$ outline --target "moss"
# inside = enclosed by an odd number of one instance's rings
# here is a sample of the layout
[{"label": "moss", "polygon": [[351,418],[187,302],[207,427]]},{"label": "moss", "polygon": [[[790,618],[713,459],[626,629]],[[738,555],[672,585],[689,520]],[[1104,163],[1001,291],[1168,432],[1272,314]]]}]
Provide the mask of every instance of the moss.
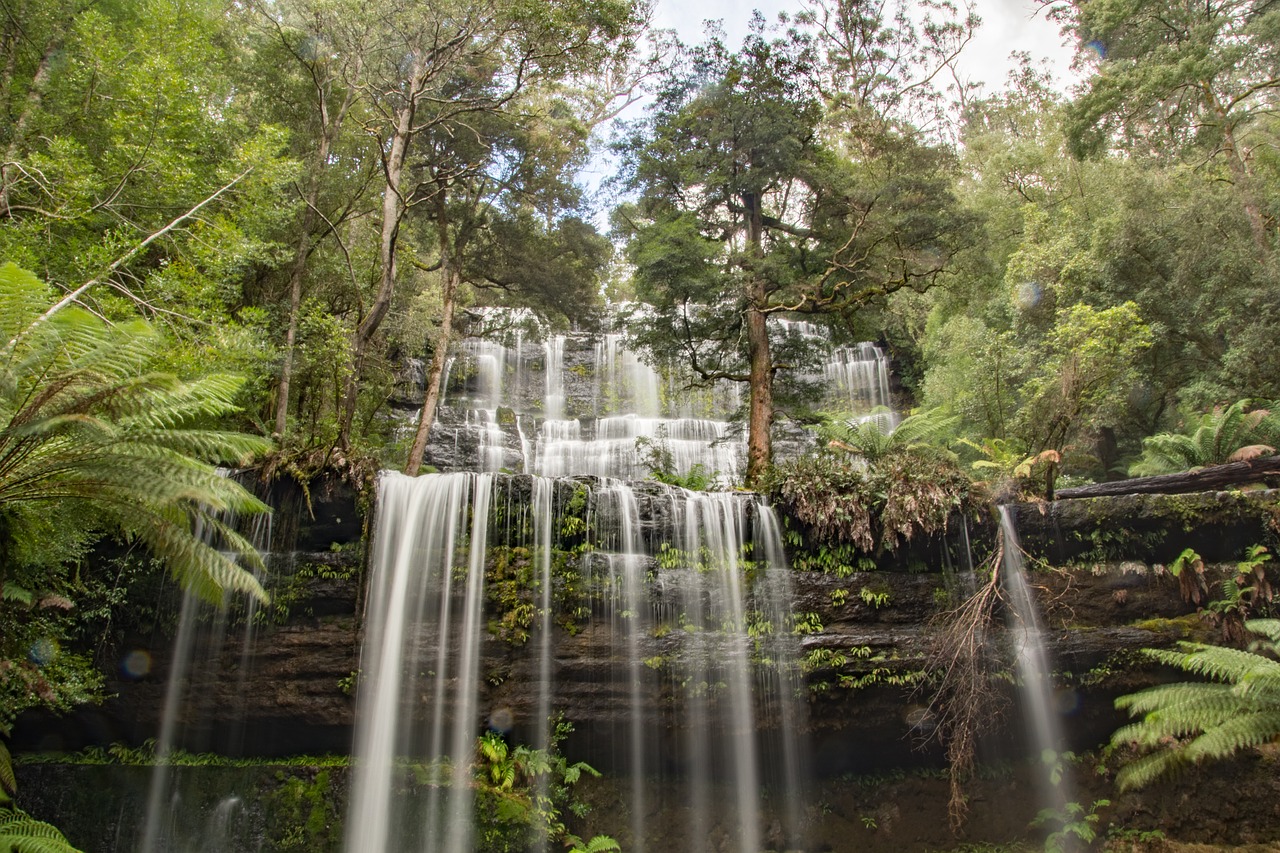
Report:
[{"label": "moss", "polygon": [[1176,639],[1182,639],[1190,637],[1200,637],[1207,633],[1206,627],[1199,615],[1194,613],[1172,618],[1166,618],[1160,617],[1143,620],[1131,623],[1132,627],[1164,635],[1171,635]]}]

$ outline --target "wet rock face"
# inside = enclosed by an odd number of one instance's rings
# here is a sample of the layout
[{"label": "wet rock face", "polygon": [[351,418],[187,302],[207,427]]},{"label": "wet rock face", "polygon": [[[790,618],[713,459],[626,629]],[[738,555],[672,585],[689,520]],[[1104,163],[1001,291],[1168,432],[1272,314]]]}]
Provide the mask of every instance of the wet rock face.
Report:
[{"label": "wet rock face", "polygon": [[[1077,748],[1093,748],[1120,722],[1110,705],[1115,696],[1148,684],[1155,675],[1136,651],[1186,637],[1214,638],[1218,629],[1182,597],[1178,580],[1150,555],[1175,555],[1190,541],[1229,554],[1231,546],[1212,537],[1224,523],[1243,540],[1262,541],[1274,494],[1187,496],[1172,504],[1104,499],[1020,510],[1024,543],[1033,557],[1050,558],[1067,544],[1076,562],[1032,568],[1031,580],[1045,616],[1046,639]],[[292,524],[276,523],[280,546],[292,537],[301,550],[277,555],[276,599],[247,636],[241,625],[203,649],[205,664],[190,674],[192,747],[265,754],[347,750],[353,716],[364,577],[356,494],[337,486],[316,483],[310,491],[315,518],[302,511]],[[928,697],[916,687],[936,642],[936,623],[974,579],[964,572],[948,574],[922,551],[924,571],[791,572],[786,622],[771,627],[793,639],[806,722],[832,772],[859,772],[895,761],[920,762],[914,744],[929,726],[920,712]],[[582,583],[582,595],[558,612],[551,639],[556,706],[578,724],[584,741],[608,741],[625,725],[635,697],[623,687],[632,672],[643,683],[641,713],[656,731],[679,730],[680,667],[697,646],[698,628],[683,623],[686,578],[651,555],[640,566],[650,626],[627,644],[625,608],[608,589],[612,558],[583,536],[562,540],[567,565],[556,583],[559,597],[570,583]],[[119,698],[80,713],[71,726],[53,721],[19,727],[20,745],[74,746],[154,737],[171,665],[171,637],[153,636],[132,640],[154,663],[142,678],[118,674],[109,689]],[[482,649],[482,714],[505,713],[519,732],[536,716],[537,629],[503,630],[504,604],[494,600],[484,616],[490,629]],[[534,560],[527,541],[533,477],[504,477],[494,496],[514,540],[492,539],[494,548],[525,549],[516,559]],[[587,527],[613,524],[600,480],[579,478],[556,481],[553,502]],[[638,482],[633,489],[645,551],[656,556],[673,523],[669,486]],[[1233,565],[1209,565],[1205,582],[1211,592],[1234,573]],[[764,733],[781,725],[776,708],[759,707],[754,715]],[[984,531],[974,526],[969,533],[978,551]],[[297,494],[281,502],[306,506]],[[633,650],[641,664],[628,669]],[[774,662],[756,665],[776,673]]]}]

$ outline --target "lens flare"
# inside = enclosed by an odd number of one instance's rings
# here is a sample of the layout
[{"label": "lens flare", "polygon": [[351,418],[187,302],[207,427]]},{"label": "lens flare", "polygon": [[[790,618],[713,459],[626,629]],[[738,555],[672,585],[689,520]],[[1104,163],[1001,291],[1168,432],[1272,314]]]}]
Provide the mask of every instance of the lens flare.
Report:
[{"label": "lens flare", "polygon": [[151,670],[152,664],[151,656],[146,650],[135,649],[126,654],[121,663],[122,674],[130,678],[138,679],[147,676]]}]

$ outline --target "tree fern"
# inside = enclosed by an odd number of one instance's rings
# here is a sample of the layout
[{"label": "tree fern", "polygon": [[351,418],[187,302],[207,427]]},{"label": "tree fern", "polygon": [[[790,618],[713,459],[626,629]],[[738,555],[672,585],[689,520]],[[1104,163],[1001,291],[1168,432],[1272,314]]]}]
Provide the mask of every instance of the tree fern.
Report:
[{"label": "tree fern", "polygon": [[1131,467],[1130,473],[1139,476],[1179,472],[1203,466],[1226,463],[1243,450],[1250,450],[1252,455],[1274,451],[1280,443],[1280,421],[1265,409],[1249,410],[1250,400],[1240,400],[1226,407],[1219,407],[1201,416],[1190,433],[1162,433],[1143,439],[1143,457]]},{"label": "tree fern", "polygon": [[609,853],[609,851],[621,851],[620,845],[611,837],[603,835],[593,836],[588,842],[577,841],[568,853]]},{"label": "tree fern", "polygon": [[1267,639],[1258,641],[1254,652],[1199,643],[1182,642],[1179,650],[1143,650],[1156,661],[1214,681],[1163,685],[1118,698],[1115,705],[1140,719],[1118,730],[1111,739],[1114,745],[1133,744],[1152,751],[1123,766],[1116,779],[1122,789],[1141,787],[1158,778],[1202,761],[1228,757],[1242,750],[1280,739],[1280,663],[1273,657],[1280,653],[1280,620],[1250,620],[1245,628]]},{"label": "tree fern", "polygon": [[[944,448],[959,421],[958,417],[946,415],[941,409],[916,411],[900,421],[895,427],[887,428],[880,418],[872,417],[862,420],[855,419],[846,414],[826,414],[816,430],[820,438],[828,445],[860,455],[870,461],[874,461],[896,450],[922,451],[950,455]],[[879,408],[873,414],[887,413],[887,409]]]},{"label": "tree fern", "polygon": [[0,853],[81,853],[69,843],[63,834],[52,825],[35,819],[20,810],[10,807],[2,807],[0,811]]},{"label": "tree fern", "polygon": [[68,503],[92,507],[102,523],[146,544],[185,586],[215,601],[228,588],[266,598],[257,580],[229,552],[250,568],[260,565],[255,550],[217,517],[216,512],[257,513],[267,508],[235,482],[219,475],[213,464],[242,464],[270,447],[263,438],[201,427],[200,423],[235,412],[234,397],[241,383],[235,376],[213,375],[189,382],[146,368],[162,345],[161,336],[144,321],[111,325],[84,311],[69,308],[40,323],[36,323],[52,297],[40,280],[10,264],[0,267],[0,334],[8,342],[0,352],[0,511]]}]

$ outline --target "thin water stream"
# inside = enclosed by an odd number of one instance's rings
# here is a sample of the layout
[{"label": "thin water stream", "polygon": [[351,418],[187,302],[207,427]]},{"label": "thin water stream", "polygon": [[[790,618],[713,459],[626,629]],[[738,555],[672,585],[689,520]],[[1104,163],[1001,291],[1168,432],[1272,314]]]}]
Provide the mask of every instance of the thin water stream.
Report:
[{"label": "thin water stream", "polygon": [[1040,765],[1036,774],[1040,802],[1043,808],[1061,811],[1070,800],[1067,777],[1060,764],[1063,739],[1061,717],[1055,706],[1051,670],[1048,661],[1039,611],[1026,576],[1025,560],[1019,541],[1012,510],[1007,506],[1000,506],[1000,533],[1003,544],[1004,587],[1007,594],[1010,613],[1009,628],[1014,638],[1016,664],[1019,678],[1020,706],[1027,724],[1027,736],[1032,755],[1038,758]]}]

